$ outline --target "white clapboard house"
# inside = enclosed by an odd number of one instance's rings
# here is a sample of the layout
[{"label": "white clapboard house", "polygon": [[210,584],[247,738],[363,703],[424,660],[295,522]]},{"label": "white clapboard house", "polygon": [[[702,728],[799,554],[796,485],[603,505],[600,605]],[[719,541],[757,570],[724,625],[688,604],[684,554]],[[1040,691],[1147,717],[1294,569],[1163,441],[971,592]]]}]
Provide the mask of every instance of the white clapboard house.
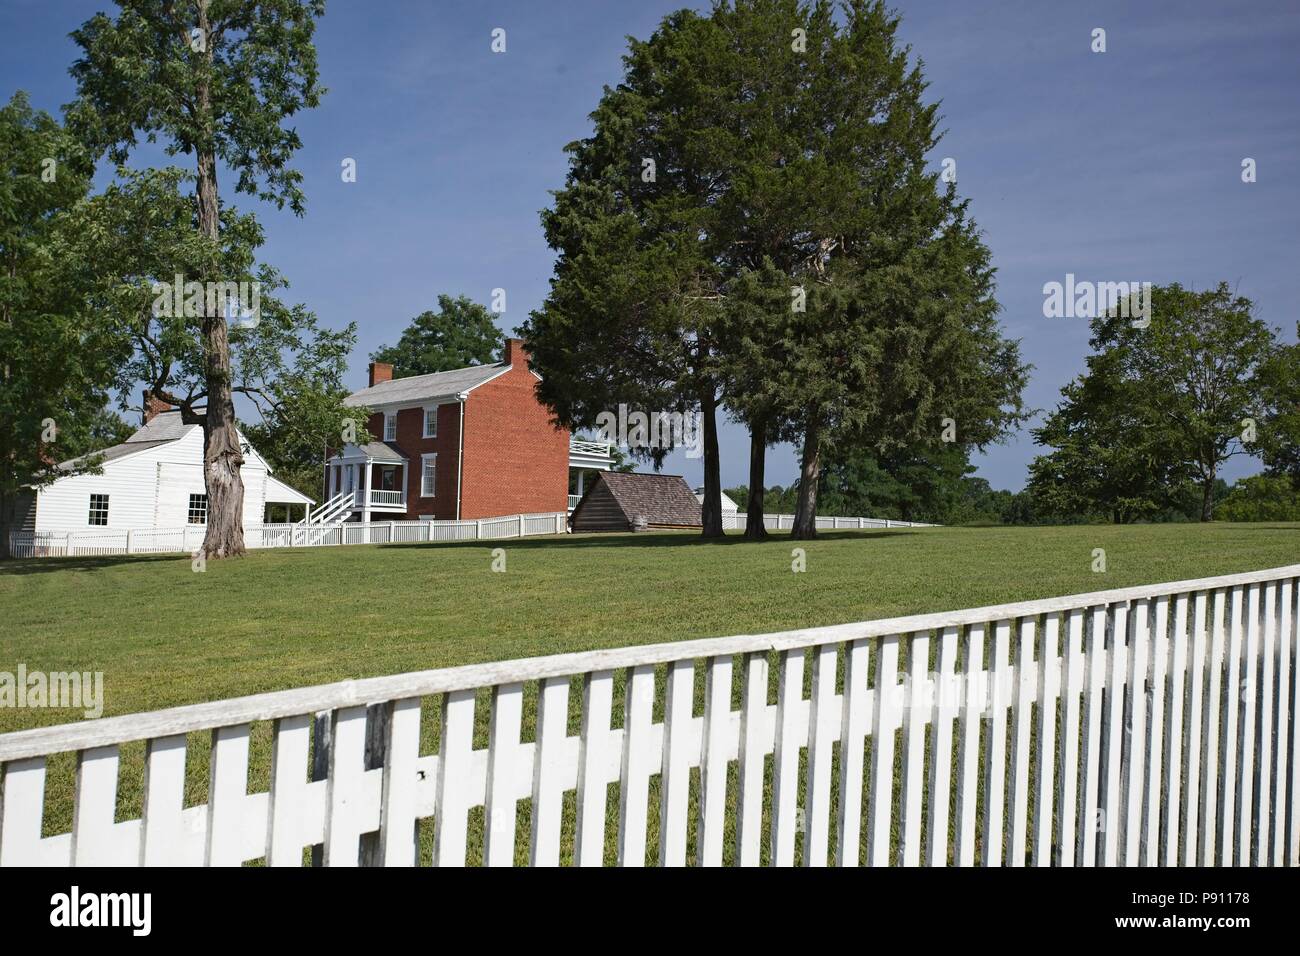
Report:
[{"label": "white clapboard house", "polygon": [[[99,474],[70,474],[19,498],[14,528],[17,532],[30,534],[125,530],[178,529],[206,523],[207,503],[203,471],[203,427],[182,422],[178,410],[149,414],[145,424],[125,442],[94,453],[103,458]],[[244,460],[241,472],[245,490],[243,517],[245,528],[263,525],[267,505],[297,505],[307,512],[314,501],[273,477],[267,464],[240,434]],[[69,469],[73,461],[60,466]]]}]

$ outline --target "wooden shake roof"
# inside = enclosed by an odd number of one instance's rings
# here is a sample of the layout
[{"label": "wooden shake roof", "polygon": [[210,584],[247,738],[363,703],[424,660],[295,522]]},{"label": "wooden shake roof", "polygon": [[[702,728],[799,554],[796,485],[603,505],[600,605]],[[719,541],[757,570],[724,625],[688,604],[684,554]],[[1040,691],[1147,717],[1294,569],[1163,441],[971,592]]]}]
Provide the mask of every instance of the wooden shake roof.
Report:
[{"label": "wooden shake roof", "polygon": [[600,472],[576,508],[573,515],[575,529],[581,522],[581,513],[591,498],[602,499],[607,492],[630,526],[639,515],[651,526],[686,527],[698,527],[702,526],[701,507],[690,487],[681,476],[639,473]]}]

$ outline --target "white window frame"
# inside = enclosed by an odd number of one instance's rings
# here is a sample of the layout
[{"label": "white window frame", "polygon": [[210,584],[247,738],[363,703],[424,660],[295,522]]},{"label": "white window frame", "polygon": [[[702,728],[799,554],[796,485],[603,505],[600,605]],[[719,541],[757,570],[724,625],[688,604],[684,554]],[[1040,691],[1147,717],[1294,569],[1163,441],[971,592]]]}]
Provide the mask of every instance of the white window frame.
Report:
[{"label": "white window frame", "polygon": [[[205,526],[207,522],[208,510],[208,499],[206,493],[197,494],[191,492],[187,506],[187,524],[200,525]],[[202,504],[201,508],[195,508],[195,498],[202,499]],[[203,520],[199,521],[194,520],[194,516],[201,512]]]},{"label": "white window frame", "polygon": [[[420,489],[422,498],[431,498],[436,497],[436,469],[437,453],[427,453],[421,455],[421,476]],[[432,465],[432,474],[428,473]]]},{"label": "white window frame", "polygon": [[397,411],[384,412],[384,431],[383,440],[387,442],[396,441]]},{"label": "white window frame", "polygon": [[[88,501],[88,526],[97,527],[104,527],[108,525],[109,517],[110,495],[106,493],[90,493]],[[96,508],[96,498],[103,499],[102,508]],[[103,520],[94,520],[98,514]]]},{"label": "white window frame", "polygon": [[[422,430],[422,437],[426,439],[433,439],[437,438],[437,414],[439,405],[425,406],[423,410],[424,416]],[[432,413],[433,430],[430,433],[429,428],[431,413]]]}]

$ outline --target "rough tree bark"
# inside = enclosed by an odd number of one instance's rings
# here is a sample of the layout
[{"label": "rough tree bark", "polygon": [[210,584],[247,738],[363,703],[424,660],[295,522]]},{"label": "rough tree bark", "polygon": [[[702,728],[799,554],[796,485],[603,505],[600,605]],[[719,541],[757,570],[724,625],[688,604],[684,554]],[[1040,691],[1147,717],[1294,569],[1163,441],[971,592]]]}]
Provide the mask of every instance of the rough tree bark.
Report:
[{"label": "rough tree bark", "polygon": [[[208,502],[207,525],[203,548],[204,558],[218,558],[242,555],[245,550],[242,522],[244,490],[240,469],[243,461],[236,428],[227,319],[224,314],[205,315],[202,324],[206,387],[206,410],[204,418],[204,476]],[[215,243],[219,238],[219,208],[215,148],[210,136],[197,152],[197,184],[198,224],[200,233]],[[199,114],[208,120],[210,133],[212,111],[211,90],[205,77],[199,84],[198,95]],[[210,33],[207,12],[208,3],[199,3],[199,28],[206,37]],[[220,280],[214,269],[206,278],[210,281]],[[211,64],[212,52],[210,44],[205,55]]]},{"label": "rough tree bark", "polygon": [[805,434],[801,460],[800,483],[796,512],[790,538],[806,540],[816,538],[816,510],[817,488],[820,471],[820,424],[815,415],[811,416]]},{"label": "rough tree bark", "polygon": [[1203,484],[1203,491],[1200,521],[1207,522],[1212,521],[1213,507],[1213,494],[1216,477],[1216,468],[1213,463],[1208,468]]},{"label": "rough tree bark", "polygon": [[750,451],[748,495],[746,506],[746,523],[744,535],[746,539],[760,541],[769,538],[765,525],[765,458],[767,443],[767,420],[760,417],[750,428]]},{"label": "rough tree bark", "polygon": [[704,429],[704,499],[702,503],[702,538],[719,538],[724,536],[721,511],[720,453],[718,442],[716,417],[717,397],[715,389],[710,382],[701,393],[700,406]]}]

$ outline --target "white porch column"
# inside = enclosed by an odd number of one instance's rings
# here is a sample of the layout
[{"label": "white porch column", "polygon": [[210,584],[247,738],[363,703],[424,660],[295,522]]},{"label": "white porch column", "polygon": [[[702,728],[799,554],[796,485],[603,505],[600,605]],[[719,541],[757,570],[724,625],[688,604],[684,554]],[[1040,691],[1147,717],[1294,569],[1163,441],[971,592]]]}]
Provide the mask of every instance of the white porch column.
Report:
[{"label": "white porch column", "polygon": [[362,519],[365,524],[363,535],[363,543],[370,543],[369,523],[371,519],[370,507],[371,501],[372,463],[368,457],[361,466],[364,470],[363,486],[363,504]]},{"label": "white porch column", "polygon": [[579,469],[576,485],[576,494],[580,497],[584,491],[584,484],[585,470]]}]

